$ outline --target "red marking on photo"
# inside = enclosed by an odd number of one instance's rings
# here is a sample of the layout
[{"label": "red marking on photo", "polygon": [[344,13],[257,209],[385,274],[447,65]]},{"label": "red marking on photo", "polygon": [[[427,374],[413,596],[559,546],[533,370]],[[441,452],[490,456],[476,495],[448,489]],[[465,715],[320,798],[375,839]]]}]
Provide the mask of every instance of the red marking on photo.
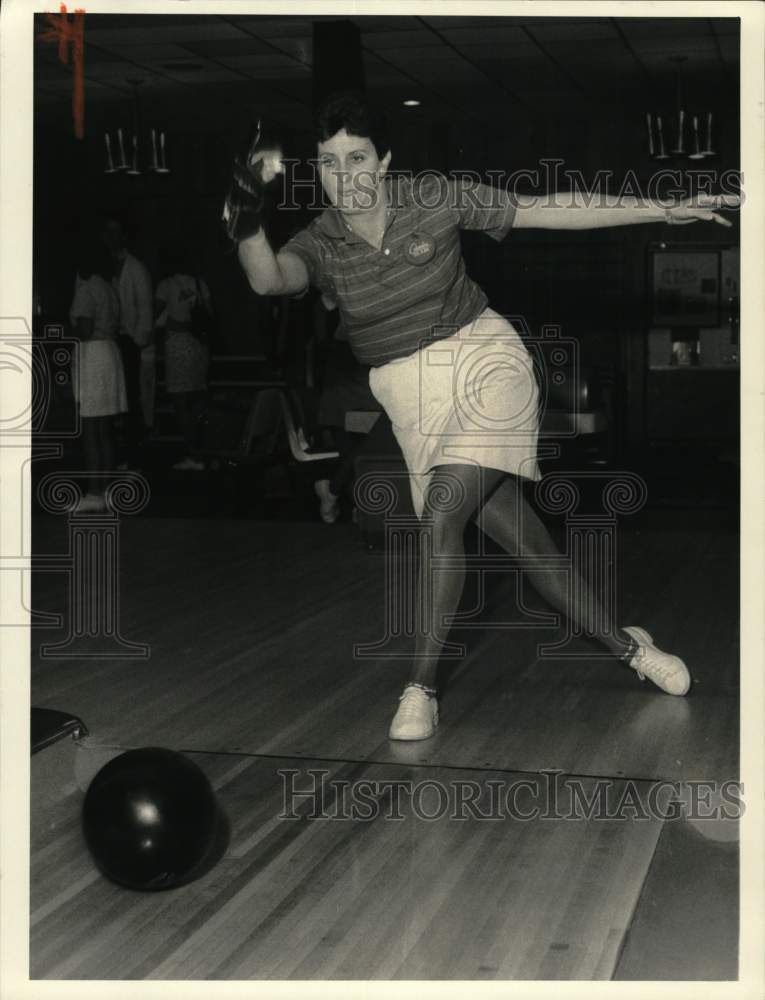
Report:
[{"label": "red marking on photo", "polygon": [[69,46],[71,43],[74,82],[73,83],[73,100],[72,105],[75,136],[79,139],[84,138],[84,20],[85,10],[81,8],[74,8],[72,21],[69,18],[66,5],[61,3],[59,14],[46,13],[45,18],[50,26],[49,30],[37,36],[38,40],[58,43],[58,57],[61,64],[68,65],[69,59]]}]

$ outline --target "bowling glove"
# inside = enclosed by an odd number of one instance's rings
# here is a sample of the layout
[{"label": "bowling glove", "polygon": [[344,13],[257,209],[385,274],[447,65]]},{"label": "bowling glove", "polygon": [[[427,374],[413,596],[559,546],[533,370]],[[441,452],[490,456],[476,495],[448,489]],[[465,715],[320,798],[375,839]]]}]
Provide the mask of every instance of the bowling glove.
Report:
[{"label": "bowling glove", "polygon": [[256,235],[264,226],[267,188],[275,185],[277,175],[283,173],[283,152],[280,140],[265,130],[259,119],[245,150],[235,157],[229,190],[223,207],[222,220],[226,235],[235,243]]}]

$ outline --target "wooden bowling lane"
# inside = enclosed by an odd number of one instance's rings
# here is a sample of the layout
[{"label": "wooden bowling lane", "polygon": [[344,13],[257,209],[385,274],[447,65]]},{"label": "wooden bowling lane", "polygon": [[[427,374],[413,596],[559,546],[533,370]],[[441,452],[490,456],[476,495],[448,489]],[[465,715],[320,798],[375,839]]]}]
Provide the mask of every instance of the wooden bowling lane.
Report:
[{"label": "wooden bowling lane", "polygon": [[612,978],[616,980],[660,980],[664,981],[705,980],[736,980],[738,976],[739,878],[738,823],[698,820],[665,824],[618,962]]},{"label": "wooden bowling lane", "polygon": [[[659,819],[632,822],[617,818],[520,819],[507,807],[507,792],[520,778],[530,782],[518,795],[519,809],[528,813],[536,803],[543,814],[550,801],[543,776],[388,764],[342,763],[218,754],[191,755],[210,777],[231,826],[226,854],[200,880],[173,891],[148,895],[119,888],[95,872],[79,832],[79,811],[86,782],[113,751],[64,741],[32,758],[34,838],[31,857],[31,974],[33,979],[607,979],[612,975],[663,825]],[[282,818],[284,781],[279,769],[296,770],[293,789],[310,791],[309,767],[324,769],[324,819],[311,818],[315,799],[292,799],[298,819]],[[494,815],[492,820],[460,812],[457,783],[472,781],[478,790],[477,811]],[[371,782],[365,818],[340,818],[358,798],[360,780]],[[409,782],[395,799],[382,782]],[[489,780],[501,788],[494,807],[487,791]],[[619,802],[626,785],[618,781],[611,791]],[[649,786],[639,782],[635,794],[643,802]],[[587,778],[581,788],[591,795],[595,784]]]},{"label": "wooden bowling lane", "polygon": [[[85,719],[95,742],[125,746],[156,744],[199,750],[538,771],[552,767],[574,774],[731,780],[736,777],[738,734],[736,537],[728,532],[700,531],[677,516],[621,532],[619,544],[619,597],[623,621],[649,626],[660,644],[685,656],[695,677],[692,693],[685,699],[669,697],[611,660],[592,657],[595,647],[582,641],[577,661],[538,656],[537,645],[563,637],[556,628],[513,630],[460,629],[453,635],[467,645],[466,659],[445,665],[441,727],[434,739],[415,745],[389,743],[385,734],[409,666],[406,660],[354,659],[353,644],[379,640],[385,627],[383,556],[365,553],[352,526],[308,524],[273,525],[254,522],[127,520],[123,526],[122,631],[125,638],[150,643],[150,661],[34,659],[33,703],[66,708]],[[34,601],[46,611],[66,608],[66,595],[61,577],[39,574]],[[512,579],[492,587],[482,624],[505,615],[516,586]],[[61,544],[62,525],[49,518],[36,538],[40,546]],[[61,631],[38,629],[32,647],[61,638]],[[389,648],[406,655],[412,641],[398,636]]]}]

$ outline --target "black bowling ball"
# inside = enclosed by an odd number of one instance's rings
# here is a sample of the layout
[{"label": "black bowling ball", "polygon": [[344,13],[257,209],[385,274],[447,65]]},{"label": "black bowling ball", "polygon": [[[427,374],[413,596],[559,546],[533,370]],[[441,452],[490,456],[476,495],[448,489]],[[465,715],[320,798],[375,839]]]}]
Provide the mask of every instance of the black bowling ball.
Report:
[{"label": "black bowling ball", "polygon": [[99,869],[114,882],[133,889],[146,890],[168,889],[192,880],[200,871],[215,844],[218,824],[218,805],[210,782],[198,766],[185,756],[167,749],[144,748],[126,752],[108,762],[94,777],[84,799],[82,815],[83,833],[89,849]]}]

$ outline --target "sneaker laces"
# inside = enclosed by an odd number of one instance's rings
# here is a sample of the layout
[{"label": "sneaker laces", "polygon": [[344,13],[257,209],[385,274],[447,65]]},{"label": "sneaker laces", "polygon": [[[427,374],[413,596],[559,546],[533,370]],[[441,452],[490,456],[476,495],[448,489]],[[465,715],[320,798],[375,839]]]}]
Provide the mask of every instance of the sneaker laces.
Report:
[{"label": "sneaker laces", "polygon": [[678,672],[672,659],[668,657],[662,662],[651,660],[649,647],[641,644],[629,663],[635,668],[640,679],[645,680],[646,676],[657,677],[662,681],[666,682]]},{"label": "sneaker laces", "polygon": [[399,712],[402,719],[407,720],[417,717],[422,707],[423,699],[430,701],[434,694],[427,693],[434,689],[427,689],[421,686],[412,684],[407,686],[399,699],[400,705]]}]

